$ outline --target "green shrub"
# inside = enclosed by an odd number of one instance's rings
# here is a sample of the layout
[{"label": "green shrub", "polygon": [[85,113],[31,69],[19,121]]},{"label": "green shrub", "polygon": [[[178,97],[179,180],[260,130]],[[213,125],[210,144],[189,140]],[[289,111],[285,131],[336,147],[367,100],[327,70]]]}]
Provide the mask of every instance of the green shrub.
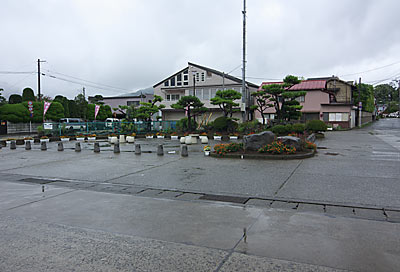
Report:
[{"label": "green shrub", "polygon": [[[188,118],[186,117],[181,119],[176,123],[176,125],[177,129],[182,132],[188,131]],[[192,118],[191,121],[191,125],[192,129],[193,129],[197,128],[197,124]]]},{"label": "green shrub", "polygon": [[285,125],[286,133],[287,134],[293,132],[293,126],[291,124],[287,124]]},{"label": "green shrub", "polygon": [[295,154],[296,152],[296,148],[294,147],[288,146],[279,141],[274,141],[272,143],[260,148],[258,151],[260,153],[282,154]]},{"label": "green shrub", "polygon": [[303,133],[305,130],[305,125],[300,123],[299,123],[292,125],[292,131],[296,133]]},{"label": "green shrub", "polygon": [[311,120],[306,123],[305,129],[308,131],[316,132],[325,131],[327,130],[327,126],[323,121],[319,120]]},{"label": "green shrub", "polygon": [[217,117],[212,123],[212,127],[217,131],[223,132],[224,131],[232,132],[236,130],[238,126],[237,122],[236,122],[230,118],[226,117]]},{"label": "green shrub", "polygon": [[287,134],[287,129],[285,125],[275,125],[277,126],[273,126],[271,129],[272,132],[277,135],[283,135]]},{"label": "green shrub", "polygon": [[258,131],[260,127],[260,122],[259,124],[258,120],[252,120],[254,121],[250,121],[244,122],[239,124],[238,129],[239,132],[245,134],[249,134],[249,133]]}]

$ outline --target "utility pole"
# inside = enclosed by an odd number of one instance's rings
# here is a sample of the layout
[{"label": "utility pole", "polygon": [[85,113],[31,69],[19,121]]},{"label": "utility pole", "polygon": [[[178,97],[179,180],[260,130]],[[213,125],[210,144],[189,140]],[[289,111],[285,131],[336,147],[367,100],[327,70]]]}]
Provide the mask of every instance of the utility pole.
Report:
[{"label": "utility pole", "polygon": [[83,87],[82,91],[84,98],[85,101],[86,99],[85,87]]},{"label": "utility pole", "polygon": [[41,62],[45,62],[47,61],[42,61],[39,59],[37,60],[38,66],[38,101],[42,100],[41,99],[41,91],[40,78],[41,74],[40,71],[40,64]]},{"label": "utility pole", "polygon": [[361,77],[359,78],[358,91],[358,96],[359,104],[358,102],[359,114],[359,126],[361,129],[362,123],[362,109],[361,92]]},{"label": "utility pole", "polygon": [[243,118],[243,122],[248,120],[248,106],[249,108],[248,101],[248,96],[246,88],[245,74],[246,68],[246,0],[243,0],[243,12],[242,10],[243,16],[243,57],[242,72],[242,95],[244,99],[242,99],[243,103],[244,101],[245,111]]}]

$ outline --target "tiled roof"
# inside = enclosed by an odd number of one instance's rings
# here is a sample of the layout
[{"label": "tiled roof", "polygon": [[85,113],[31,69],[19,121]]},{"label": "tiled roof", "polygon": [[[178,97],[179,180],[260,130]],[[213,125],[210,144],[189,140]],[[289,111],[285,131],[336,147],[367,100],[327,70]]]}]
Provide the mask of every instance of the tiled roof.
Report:
[{"label": "tiled roof", "polygon": [[[291,87],[290,90],[312,90],[325,89],[326,85],[326,80],[305,80]],[[284,82],[263,82],[259,89],[260,91],[262,88],[262,86],[274,84],[281,84]]]}]

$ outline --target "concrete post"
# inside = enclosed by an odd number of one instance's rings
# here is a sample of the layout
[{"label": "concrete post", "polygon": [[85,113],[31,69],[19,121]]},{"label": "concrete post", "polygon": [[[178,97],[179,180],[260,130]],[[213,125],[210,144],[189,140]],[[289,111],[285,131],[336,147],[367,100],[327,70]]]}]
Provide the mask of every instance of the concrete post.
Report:
[{"label": "concrete post", "polygon": [[140,155],[141,153],[141,148],[140,144],[135,144],[135,153],[136,155]]},{"label": "concrete post", "polygon": [[114,146],[114,153],[120,153],[120,147],[119,143],[115,143]]},{"label": "concrete post", "polygon": [[11,140],[10,149],[16,149],[16,141],[13,140],[12,142]]},{"label": "concrete post", "polygon": [[162,156],[164,155],[163,145],[161,144],[159,144],[157,150],[157,155]]},{"label": "concrete post", "polygon": [[94,151],[95,153],[99,153],[100,151],[100,146],[98,142],[95,142],[94,145]]},{"label": "concrete post", "polygon": [[181,148],[181,156],[183,157],[187,157],[188,155],[188,150],[187,145],[182,145]]},{"label": "concrete post", "polygon": [[25,146],[25,150],[31,150],[31,142],[30,141],[26,141]]},{"label": "concrete post", "polygon": [[58,151],[64,151],[63,143],[61,142],[59,142],[58,145]]},{"label": "concrete post", "polygon": [[81,146],[80,142],[76,142],[75,145],[75,152],[81,152]]},{"label": "concrete post", "polygon": [[46,151],[47,149],[47,143],[45,142],[41,142],[41,149],[42,151]]}]

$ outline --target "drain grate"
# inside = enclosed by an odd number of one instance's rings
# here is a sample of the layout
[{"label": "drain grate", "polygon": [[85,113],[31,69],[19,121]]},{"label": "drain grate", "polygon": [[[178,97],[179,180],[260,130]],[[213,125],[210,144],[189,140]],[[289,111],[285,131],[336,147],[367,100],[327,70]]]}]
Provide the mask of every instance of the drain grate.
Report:
[{"label": "drain grate", "polygon": [[208,200],[226,202],[237,203],[242,204],[246,203],[249,198],[247,197],[226,196],[224,195],[213,195],[207,194],[202,196],[198,199],[204,200]]}]

